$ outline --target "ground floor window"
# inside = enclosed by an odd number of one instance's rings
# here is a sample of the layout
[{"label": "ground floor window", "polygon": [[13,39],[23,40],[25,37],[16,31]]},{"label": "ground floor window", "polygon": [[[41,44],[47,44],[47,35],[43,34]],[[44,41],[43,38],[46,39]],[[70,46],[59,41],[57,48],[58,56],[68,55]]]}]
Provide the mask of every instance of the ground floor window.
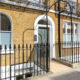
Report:
[{"label": "ground floor window", "polygon": [[[64,21],[63,26],[63,42],[66,43],[70,43],[71,41],[71,23],[66,21]],[[79,37],[80,37],[79,33],[80,34],[79,24],[80,25],[79,23],[75,23],[73,22],[72,26],[73,24],[72,28],[73,30],[72,34],[73,38],[73,42],[79,42],[80,41]]]},{"label": "ground floor window", "polygon": [[9,46],[11,43],[11,31],[12,33],[11,28],[11,23],[8,17],[9,16],[4,15],[6,14],[0,13],[0,26],[1,24],[0,29],[0,44],[4,50],[6,44],[7,48],[9,48]]}]

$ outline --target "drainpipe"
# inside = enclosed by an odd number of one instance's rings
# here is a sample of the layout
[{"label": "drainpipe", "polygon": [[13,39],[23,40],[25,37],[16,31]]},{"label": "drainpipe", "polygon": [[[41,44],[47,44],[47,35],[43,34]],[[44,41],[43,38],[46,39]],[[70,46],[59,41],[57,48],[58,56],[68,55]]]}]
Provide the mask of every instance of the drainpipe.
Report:
[{"label": "drainpipe", "polygon": [[59,53],[59,58],[61,58],[61,46],[60,35],[61,37],[60,32],[60,0],[58,0],[58,41]]},{"label": "drainpipe", "polygon": [[72,52],[72,64],[73,62],[73,27],[72,18],[72,14],[73,10],[72,12],[72,6],[70,6],[70,12],[71,18],[70,16],[71,20],[71,40]]},{"label": "drainpipe", "polygon": [[49,58],[48,60],[50,53],[49,55],[49,51],[48,46],[49,46],[48,41],[49,43],[48,38],[49,34],[48,33],[48,0],[46,0],[46,21],[47,33],[47,37],[46,50],[47,50],[46,53],[46,72],[49,72]]}]

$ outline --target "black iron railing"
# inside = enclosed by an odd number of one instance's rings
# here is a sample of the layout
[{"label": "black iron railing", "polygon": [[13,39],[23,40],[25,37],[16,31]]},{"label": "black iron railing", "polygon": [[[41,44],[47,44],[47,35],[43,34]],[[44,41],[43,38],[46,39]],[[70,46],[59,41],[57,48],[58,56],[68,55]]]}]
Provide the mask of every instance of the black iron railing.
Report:
[{"label": "black iron railing", "polygon": [[[68,42],[64,42],[60,43],[57,43],[54,45],[56,50],[56,56],[57,54],[56,58],[60,60],[65,61],[69,63],[79,63],[80,61],[80,42],[72,42],[74,43]],[[61,47],[60,52],[61,50],[61,56],[59,56],[59,44],[61,46],[60,49]]]},{"label": "black iron railing", "polygon": [[48,70],[49,72],[49,64],[47,68],[46,65],[47,67],[46,62],[47,59],[49,63],[49,54],[47,57],[46,54],[47,54],[46,49],[50,49],[48,48],[50,47],[42,44],[38,44],[34,45],[29,45],[31,46],[25,45],[14,45],[13,49],[11,45],[7,48],[6,44],[3,50],[2,46],[0,46],[0,80],[18,80],[29,77],[34,76],[45,74],[47,73]]}]

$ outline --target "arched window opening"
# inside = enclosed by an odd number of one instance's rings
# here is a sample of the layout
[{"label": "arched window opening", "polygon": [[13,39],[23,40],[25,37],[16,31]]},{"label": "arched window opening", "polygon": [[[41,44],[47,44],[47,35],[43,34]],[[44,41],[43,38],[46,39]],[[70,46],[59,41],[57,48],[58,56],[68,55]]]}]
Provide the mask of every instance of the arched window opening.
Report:
[{"label": "arched window opening", "polygon": [[5,46],[6,45],[9,49],[9,45],[11,44],[11,23],[7,15],[3,14],[4,13],[0,13],[0,44],[2,47],[3,49]]}]

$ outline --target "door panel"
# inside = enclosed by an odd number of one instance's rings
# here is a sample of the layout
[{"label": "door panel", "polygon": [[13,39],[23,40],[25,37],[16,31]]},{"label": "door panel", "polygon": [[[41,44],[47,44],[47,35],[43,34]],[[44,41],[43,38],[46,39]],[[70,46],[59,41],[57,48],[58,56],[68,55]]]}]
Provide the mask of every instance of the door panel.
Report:
[{"label": "door panel", "polygon": [[[41,28],[41,26],[38,30],[38,44],[46,44],[47,42],[47,38],[49,36],[49,28]],[[48,44],[49,42],[49,37],[48,39]],[[48,36],[47,36],[47,32],[48,32]],[[48,30],[48,31],[47,31],[47,30]]]}]

